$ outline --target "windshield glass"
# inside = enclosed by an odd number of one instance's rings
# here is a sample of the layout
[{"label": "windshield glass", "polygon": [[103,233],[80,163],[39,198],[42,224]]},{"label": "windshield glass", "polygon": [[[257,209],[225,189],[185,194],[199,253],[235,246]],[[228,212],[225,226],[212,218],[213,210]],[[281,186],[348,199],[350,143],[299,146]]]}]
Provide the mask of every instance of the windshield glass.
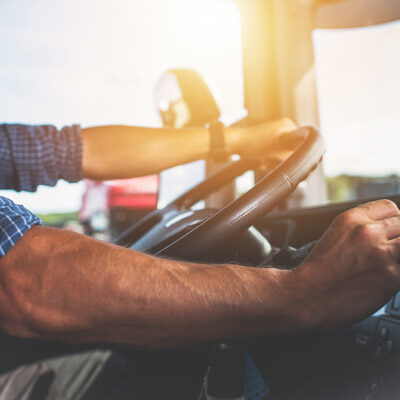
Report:
[{"label": "windshield glass", "polygon": [[[1,90],[0,105],[2,121],[35,124],[53,124],[59,127],[76,123],[86,126],[105,124],[127,124],[143,126],[160,126],[161,122],[154,101],[154,86],[161,74],[171,68],[195,68],[216,92],[225,121],[229,122],[243,115],[243,83],[240,15],[236,5],[229,1],[195,0],[149,0],[143,1],[117,0],[112,2],[101,0],[71,0],[67,1],[39,0],[30,2],[23,0],[2,0],[0,4],[0,43],[1,63],[0,86]],[[61,182],[55,189],[41,187],[36,194],[1,192],[5,195],[40,213],[74,211],[80,208],[83,184],[71,185]],[[174,179],[161,187],[160,202],[164,203],[201,177],[197,168],[194,176],[184,179]]]}]

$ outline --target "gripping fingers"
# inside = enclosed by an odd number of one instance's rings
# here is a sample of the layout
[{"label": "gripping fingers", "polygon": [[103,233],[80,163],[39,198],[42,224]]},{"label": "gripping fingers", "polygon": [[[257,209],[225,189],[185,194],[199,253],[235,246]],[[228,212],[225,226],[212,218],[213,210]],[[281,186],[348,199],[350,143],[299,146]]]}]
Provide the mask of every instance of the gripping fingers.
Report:
[{"label": "gripping fingers", "polygon": [[397,285],[396,289],[400,291],[400,238],[395,238],[397,239],[390,240],[388,243],[388,249],[391,253],[391,257],[390,257],[392,261],[388,269],[391,275],[391,277],[396,283],[397,281]]},{"label": "gripping fingers", "polygon": [[364,204],[358,207],[358,209],[363,211],[366,213],[367,217],[371,219],[376,221],[400,215],[399,209],[395,203],[391,201],[386,199],[382,199]]},{"label": "gripping fingers", "polygon": [[381,220],[379,223],[383,228],[385,236],[389,240],[400,238],[400,215],[399,215],[392,217]]},{"label": "gripping fingers", "polygon": [[[388,247],[393,255],[393,256],[397,259],[395,260],[400,262],[400,237],[398,237],[389,241],[388,242]],[[400,269],[400,264],[399,267]]]}]

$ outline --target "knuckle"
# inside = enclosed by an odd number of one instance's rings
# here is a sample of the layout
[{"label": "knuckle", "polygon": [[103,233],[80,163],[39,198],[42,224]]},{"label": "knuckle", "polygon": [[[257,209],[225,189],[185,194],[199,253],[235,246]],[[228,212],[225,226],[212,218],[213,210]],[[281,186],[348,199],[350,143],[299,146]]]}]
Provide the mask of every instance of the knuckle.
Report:
[{"label": "knuckle", "polygon": [[284,117],[280,119],[280,123],[284,125],[293,125],[293,123],[291,119],[287,117]]},{"label": "knuckle", "polygon": [[377,244],[375,240],[372,241],[375,237],[378,232],[378,228],[377,224],[358,224],[354,229],[356,237],[360,240],[364,240],[371,241],[373,242],[371,244],[374,249],[377,249],[381,247]]},{"label": "knuckle", "polygon": [[372,248],[372,252],[376,259],[381,261],[382,262],[383,260],[384,266],[390,260],[390,256],[391,254],[389,249],[387,245],[385,244],[377,244],[373,243]]},{"label": "knuckle", "polygon": [[356,212],[352,209],[344,212],[335,218],[334,222],[336,223],[334,224],[345,225],[352,225],[357,223],[357,216]]},{"label": "knuckle", "polygon": [[386,279],[387,284],[391,286],[393,286],[397,289],[400,282],[400,272],[399,267],[400,266],[396,265],[391,264],[393,265],[387,266],[384,270],[384,279]]},{"label": "knuckle", "polygon": [[383,241],[379,243],[372,242],[367,253],[367,259],[369,263],[379,270],[387,271],[387,274],[383,273],[383,277],[391,277],[391,274],[396,272],[396,277],[398,277],[400,272],[399,267],[396,262],[397,257],[394,253],[393,249],[388,242]]},{"label": "knuckle", "polygon": [[294,123],[290,118],[285,117],[280,120],[280,123],[285,130],[290,130],[288,131],[294,130],[296,129],[296,125]]},{"label": "knuckle", "polygon": [[379,201],[382,202],[380,203],[386,207],[386,208],[390,209],[399,214],[400,214],[399,208],[398,207],[395,202],[392,201],[388,199],[383,199]]}]

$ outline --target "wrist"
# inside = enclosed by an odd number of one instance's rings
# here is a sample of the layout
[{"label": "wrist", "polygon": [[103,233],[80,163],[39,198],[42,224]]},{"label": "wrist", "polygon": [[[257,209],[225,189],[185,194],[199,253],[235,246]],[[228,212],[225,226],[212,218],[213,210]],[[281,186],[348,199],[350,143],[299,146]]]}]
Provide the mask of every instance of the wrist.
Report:
[{"label": "wrist", "polygon": [[227,151],[231,154],[239,154],[243,144],[243,129],[239,127],[227,127],[225,130],[225,140]]},{"label": "wrist", "polygon": [[213,122],[208,125],[209,141],[209,158],[216,162],[225,162],[229,160],[230,153],[227,148],[226,141],[226,128],[223,123],[218,120]]},{"label": "wrist", "polygon": [[269,283],[263,287],[265,293],[264,304],[265,307],[264,312],[266,317],[265,322],[266,324],[264,328],[266,333],[285,333],[308,330],[314,328],[317,323],[317,315],[310,291],[312,287],[308,276],[303,276],[308,273],[302,269],[286,270],[270,268],[263,270],[267,276],[266,280]]},{"label": "wrist", "polygon": [[316,296],[316,288],[315,277],[313,273],[314,269],[307,264],[303,263],[301,266],[291,270],[286,270],[287,274],[283,280],[283,285],[286,297],[288,301],[289,315],[292,321],[294,330],[302,331],[316,328],[320,320],[320,305],[321,305]]}]

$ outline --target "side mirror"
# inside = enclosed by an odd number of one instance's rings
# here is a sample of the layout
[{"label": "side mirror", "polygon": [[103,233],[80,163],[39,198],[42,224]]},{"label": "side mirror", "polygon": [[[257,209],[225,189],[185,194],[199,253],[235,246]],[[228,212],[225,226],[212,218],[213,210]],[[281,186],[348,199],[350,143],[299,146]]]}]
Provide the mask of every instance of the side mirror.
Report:
[{"label": "side mirror", "polygon": [[220,110],[214,97],[204,80],[196,71],[188,69],[171,69],[162,75],[155,87],[155,98],[157,106],[161,116],[164,127],[177,128],[203,126],[207,124],[218,120],[221,114]]}]

